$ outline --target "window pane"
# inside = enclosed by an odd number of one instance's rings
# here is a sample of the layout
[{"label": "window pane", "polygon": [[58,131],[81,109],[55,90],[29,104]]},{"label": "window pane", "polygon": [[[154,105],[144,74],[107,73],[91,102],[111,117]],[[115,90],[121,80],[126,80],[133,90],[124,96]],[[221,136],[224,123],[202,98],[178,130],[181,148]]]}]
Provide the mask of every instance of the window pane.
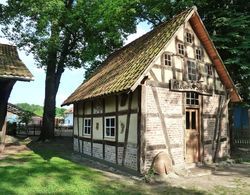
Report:
[{"label": "window pane", "polygon": [[111,128],[111,136],[115,136],[115,129],[113,128]]},{"label": "window pane", "polygon": [[191,118],[192,116],[191,120],[192,124],[192,129],[196,129],[196,112],[194,111],[193,110],[192,114]]},{"label": "window pane", "polygon": [[190,120],[189,122],[190,117],[190,113],[188,112],[186,112],[186,129],[190,129]]},{"label": "window pane", "polygon": [[110,119],[108,117],[106,120],[106,126],[109,127],[110,125]]},{"label": "window pane", "polygon": [[114,118],[111,118],[111,127],[114,127],[115,126],[115,122]]},{"label": "window pane", "polygon": [[106,136],[110,136],[110,129],[108,128],[106,128]]}]

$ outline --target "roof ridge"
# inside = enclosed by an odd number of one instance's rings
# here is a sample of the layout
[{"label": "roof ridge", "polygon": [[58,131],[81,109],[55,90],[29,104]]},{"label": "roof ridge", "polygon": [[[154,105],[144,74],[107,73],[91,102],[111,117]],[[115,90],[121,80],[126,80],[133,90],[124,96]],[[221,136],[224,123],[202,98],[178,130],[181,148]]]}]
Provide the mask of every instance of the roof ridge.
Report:
[{"label": "roof ridge", "polygon": [[88,80],[86,80],[64,101],[63,105],[64,105],[82,100],[100,96],[131,89],[131,88],[137,81],[154,59],[183,23],[190,14],[193,9],[189,8],[185,10],[174,16],[170,19],[160,24],[150,31],[126,45],[117,50],[110,54],[91,76]]},{"label": "roof ridge", "polygon": [[144,39],[152,33],[153,33],[159,29],[162,26],[166,25],[171,22],[178,17],[186,12],[188,12],[194,9],[195,6],[191,7],[193,8],[188,8],[185,10],[175,15],[171,18],[170,19],[163,22],[156,26],[152,29],[136,39],[125,45],[120,48],[119,48],[108,55],[107,57],[97,68],[89,77],[89,78],[82,82],[82,84],[85,83],[101,71],[103,67],[105,67],[106,64],[113,59],[114,56],[118,56],[116,55],[121,52],[134,44],[135,44],[141,40]]}]

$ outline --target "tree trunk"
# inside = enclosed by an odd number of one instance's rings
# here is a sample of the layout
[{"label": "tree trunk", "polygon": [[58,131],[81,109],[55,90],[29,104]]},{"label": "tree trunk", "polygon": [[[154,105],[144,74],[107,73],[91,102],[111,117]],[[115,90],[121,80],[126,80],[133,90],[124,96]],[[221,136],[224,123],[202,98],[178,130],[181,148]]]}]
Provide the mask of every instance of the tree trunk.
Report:
[{"label": "tree trunk", "polygon": [[2,130],[4,125],[7,112],[7,106],[9,97],[13,87],[16,81],[14,80],[8,81],[10,80],[2,80],[4,81],[0,81],[0,87],[1,85],[0,92],[0,125],[1,137],[1,143],[0,148],[4,149],[5,139],[5,137],[6,131],[2,131]]}]

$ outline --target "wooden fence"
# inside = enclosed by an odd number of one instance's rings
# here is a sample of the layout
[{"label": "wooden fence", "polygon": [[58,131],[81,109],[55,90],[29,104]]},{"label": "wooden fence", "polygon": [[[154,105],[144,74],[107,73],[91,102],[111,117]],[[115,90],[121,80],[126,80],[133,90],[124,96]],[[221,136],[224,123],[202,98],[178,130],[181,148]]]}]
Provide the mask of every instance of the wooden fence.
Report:
[{"label": "wooden fence", "polygon": [[[41,126],[39,125],[30,125],[27,127],[21,126],[17,126],[16,131],[16,135],[21,136],[39,136],[41,132]],[[72,137],[73,135],[73,129],[71,129],[60,127],[62,128],[55,128],[55,136],[63,136]]]}]

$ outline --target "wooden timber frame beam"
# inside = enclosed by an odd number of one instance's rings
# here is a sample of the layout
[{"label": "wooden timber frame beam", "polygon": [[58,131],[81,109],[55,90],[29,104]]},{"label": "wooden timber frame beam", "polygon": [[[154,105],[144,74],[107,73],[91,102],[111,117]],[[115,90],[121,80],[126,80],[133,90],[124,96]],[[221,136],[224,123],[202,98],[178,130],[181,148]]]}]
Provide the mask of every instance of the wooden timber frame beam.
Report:
[{"label": "wooden timber frame beam", "polygon": [[140,84],[138,87],[138,101],[137,99],[138,105],[138,107],[139,111],[138,109],[137,120],[137,171],[141,172],[141,138],[142,140],[141,135],[142,135],[141,130],[142,132],[141,126],[141,122],[142,114],[141,110],[142,102],[141,103],[142,99],[142,87]]},{"label": "wooden timber frame beam", "polygon": [[[218,114],[219,118],[218,116],[218,123],[216,132],[219,132],[217,133],[216,146],[213,158],[213,162],[216,162],[218,157],[219,149],[220,151],[220,146],[221,142],[220,141],[221,139],[222,125],[221,125],[223,117],[223,114],[228,105],[229,101],[230,103],[230,98],[227,98],[225,95],[225,100],[223,105],[222,105],[219,113]],[[223,103],[223,102],[224,101],[220,102]]]},{"label": "wooden timber frame beam", "polygon": [[91,156],[93,156],[93,123],[94,125],[93,120],[94,106],[94,104],[92,100],[91,103]]},{"label": "wooden timber frame beam", "polygon": [[130,122],[131,110],[132,100],[133,94],[131,93],[128,94],[129,98],[128,105],[128,110],[126,124],[125,134],[124,141],[124,146],[122,160],[122,166],[124,166],[125,162],[126,155],[127,149],[128,140],[129,130]]},{"label": "wooden timber frame beam", "polygon": [[80,139],[79,138],[80,134],[79,119],[79,103],[76,103],[76,110],[77,124],[77,128],[78,140],[77,138],[78,142],[78,151],[80,154]]},{"label": "wooden timber frame beam", "polygon": [[151,87],[155,101],[157,108],[161,123],[161,124],[163,131],[167,147],[169,155],[172,161],[173,165],[175,164],[171,150],[171,147],[169,137],[167,130],[167,127],[165,121],[163,112],[162,112],[160,104],[158,95],[155,87]]},{"label": "wooden timber frame beam", "polygon": [[119,122],[118,118],[119,104],[119,97],[117,94],[115,97],[116,110],[115,119],[116,128],[115,131],[115,144],[116,142],[115,147],[115,159],[117,165],[118,163],[118,142],[119,136],[118,138],[119,132]]},{"label": "wooden timber frame beam", "polygon": [[[83,118],[82,116],[83,123],[82,121],[83,125],[82,123],[82,128],[84,128],[84,124],[85,112],[85,102],[83,102]],[[84,141],[82,141],[82,152],[84,155]],[[82,129],[82,136],[84,132],[84,129]],[[78,115],[78,117],[79,117],[79,116]]]},{"label": "wooden timber frame beam", "polygon": [[[105,140],[105,98],[103,98],[102,101],[103,111],[102,120],[103,122],[102,121],[103,131],[103,140]],[[103,143],[103,159],[105,159],[105,143]]]}]

